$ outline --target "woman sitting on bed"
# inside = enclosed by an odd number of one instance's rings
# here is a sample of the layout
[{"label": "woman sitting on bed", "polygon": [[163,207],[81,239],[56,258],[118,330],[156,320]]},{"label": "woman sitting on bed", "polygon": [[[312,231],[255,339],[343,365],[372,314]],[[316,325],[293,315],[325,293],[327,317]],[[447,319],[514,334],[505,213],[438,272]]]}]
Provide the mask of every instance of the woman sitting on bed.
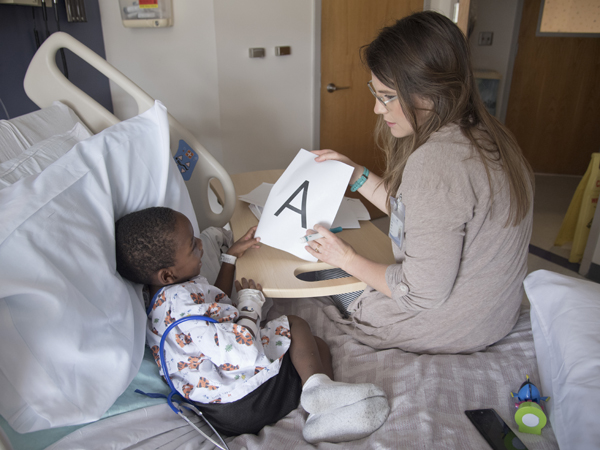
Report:
[{"label": "woman sitting on bed", "polygon": [[390,233],[396,264],[388,266],[375,263],[357,254],[352,247],[323,227],[315,225],[314,230],[325,237],[311,242],[307,251],[320,260],[340,268],[368,284],[367,289],[348,306],[349,319],[343,318],[334,307],[327,308],[327,313],[344,331],[373,348],[397,348],[418,353],[468,353],[481,350],[501,339],[511,330],[519,315],[532,224],[533,174],[514,137],[503,125],[488,113],[477,91],[467,40],[457,26],[443,15],[429,11],[411,15],[384,29],[374,41],[364,48],[363,58],[371,71],[370,91],[376,99],[374,111],[379,117],[376,135],[386,157],[386,168],[382,179],[334,150],[316,150],[316,161],[337,160],[356,167],[349,183],[368,200],[390,215]]},{"label": "woman sitting on bed", "polygon": [[370,383],[350,384],[333,381],[333,371],[328,346],[322,339],[313,336],[307,322],[297,316],[282,316],[267,323],[261,328],[262,306],[265,300],[260,287],[252,280],[236,281],[239,302],[234,307],[229,299],[232,289],[236,258],[257,244],[254,227],[226,251],[232,258],[224,260],[214,287],[201,274],[202,241],[194,236],[193,228],[186,216],[169,208],[155,207],[131,213],[116,222],[116,243],[117,269],[124,278],[149,286],[147,341],[164,376],[158,355],[161,339],[167,328],[177,320],[190,315],[207,316],[218,321],[213,323],[195,319],[176,323],[165,339],[164,354],[169,376],[180,394],[190,400],[204,404],[200,410],[216,429],[226,435],[257,433],[265,426],[276,422],[301,405],[310,414],[303,430],[304,438],[310,443],[348,441],[368,436],[383,424],[390,410],[384,391]]}]

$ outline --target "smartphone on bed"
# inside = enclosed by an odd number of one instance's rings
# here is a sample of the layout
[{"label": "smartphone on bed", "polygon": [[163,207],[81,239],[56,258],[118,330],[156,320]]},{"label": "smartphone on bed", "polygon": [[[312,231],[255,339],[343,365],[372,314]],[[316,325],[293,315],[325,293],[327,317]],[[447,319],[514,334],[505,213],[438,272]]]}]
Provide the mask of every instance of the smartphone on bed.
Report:
[{"label": "smartphone on bed", "polygon": [[480,433],[494,450],[513,450],[511,449],[527,450],[527,448],[523,443],[516,435],[514,431],[507,425],[494,409],[480,409],[476,410],[466,410],[465,413]]}]

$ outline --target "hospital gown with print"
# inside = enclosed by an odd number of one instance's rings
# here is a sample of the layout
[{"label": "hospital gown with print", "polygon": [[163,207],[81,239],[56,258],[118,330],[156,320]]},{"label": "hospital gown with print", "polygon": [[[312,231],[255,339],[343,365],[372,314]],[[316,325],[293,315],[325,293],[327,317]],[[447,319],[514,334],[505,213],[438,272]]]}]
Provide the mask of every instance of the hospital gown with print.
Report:
[{"label": "hospital gown with print", "polygon": [[182,322],[174,327],[168,334],[164,342],[165,360],[169,375],[176,389],[189,400],[204,403],[227,403],[239,400],[279,372],[282,359],[291,342],[288,317],[282,316],[267,323],[260,331],[260,342],[256,342],[246,328],[235,323],[239,316],[239,311],[231,304],[231,300],[219,289],[210,285],[205,277],[199,276],[184,283],[167,286],[157,292],[148,309],[147,342],[152,351],[163,376],[165,375],[158,356],[161,337],[168,327],[177,320],[190,315],[209,316],[219,322],[213,323],[195,319]]}]

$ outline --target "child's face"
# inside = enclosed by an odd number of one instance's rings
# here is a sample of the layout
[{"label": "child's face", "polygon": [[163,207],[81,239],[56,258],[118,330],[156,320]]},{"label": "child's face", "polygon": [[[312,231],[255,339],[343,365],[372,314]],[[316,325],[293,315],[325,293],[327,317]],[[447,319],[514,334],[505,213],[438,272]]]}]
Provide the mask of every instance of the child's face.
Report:
[{"label": "child's face", "polygon": [[175,263],[173,267],[173,271],[176,278],[175,282],[184,282],[199,275],[202,263],[201,258],[203,254],[203,250],[202,241],[194,236],[194,231],[192,225],[185,215],[177,213],[177,219],[174,234],[176,244]]}]

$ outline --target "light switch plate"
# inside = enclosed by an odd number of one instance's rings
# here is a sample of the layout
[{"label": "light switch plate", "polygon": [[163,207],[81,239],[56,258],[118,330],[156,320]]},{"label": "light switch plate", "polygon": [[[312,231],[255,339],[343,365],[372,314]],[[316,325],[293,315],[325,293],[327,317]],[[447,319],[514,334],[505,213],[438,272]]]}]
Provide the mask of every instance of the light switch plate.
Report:
[{"label": "light switch plate", "polygon": [[275,55],[278,56],[290,55],[291,53],[291,47],[289,46],[276,46],[275,49]]},{"label": "light switch plate", "polygon": [[265,48],[250,48],[249,50],[249,54],[250,58],[254,58],[265,57]]}]

